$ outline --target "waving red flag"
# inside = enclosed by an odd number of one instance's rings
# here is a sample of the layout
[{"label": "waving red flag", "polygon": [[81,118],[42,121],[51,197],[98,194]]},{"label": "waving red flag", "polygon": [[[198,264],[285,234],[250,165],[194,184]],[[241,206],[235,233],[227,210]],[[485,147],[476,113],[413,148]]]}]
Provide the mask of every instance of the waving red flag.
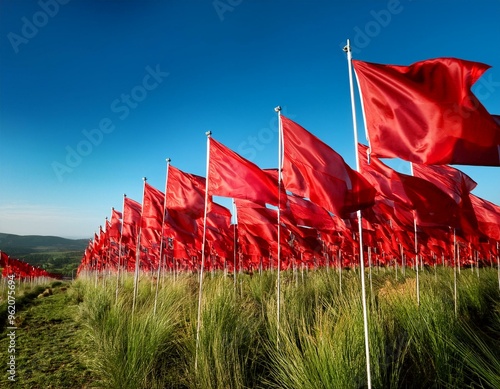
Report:
[{"label": "waving red flag", "polygon": [[142,207],[140,203],[125,196],[124,201],[123,217],[122,238],[122,242],[135,250],[137,239],[138,232],[141,221],[141,217]]},{"label": "waving red flag", "polygon": [[342,157],[327,145],[296,123],[282,115],[283,138],[284,148],[283,171],[283,184],[286,189],[299,196],[308,198],[313,202],[340,216],[365,208],[373,204],[376,191],[366,179],[346,164]]},{"label": "waving red flag", "polygon": [[466,174],[450,166],[442,165],[424,165],[415,163],[413,166],[413,172],[416,177],[419,177],[431,182],[450,196],[459,204],[462,200],[463,196],[466,195],[476,187],[477,183]]},{"label": "waving red flag", "polygon": [[142,210],[141,227],[141,245],[151,248],[156,248],[160,243],[160,239],[164,215],[164,203],[165,195],[159,190],[150,185],[146,182],[144,186],[144,194]]},{"label": "waving red flag", "polygon": [[434,226],[458,226],[458,206],[454,200],[432,183],[421,178],[399,173],[372,156],[369,165],[366,152],[367,147],[358,143],[358,152],[361,170],[382,195],[394,201],[416,210],[416,215],[420,225]]},{"label": "waving red flag", "polygon": [[210,137],[209,155],[208,191],[210,195],[215,195],[250,200],[261,204],[266,203],[274,205],[278,205],[278,188],[274,184],[272,178],[257,166]]},{"label": "waving red flag", "polygon": [[192,174],[186,173],[170,165],[168,166],[168,178],[166,194],[166,205],[167,209],[172,210],[182,211],[188,214],[195,219],[203,216],[204,211],[206,179],[203,177]]},{"label": "waving red flag", "polygon": [[496,241],[500,241],[500,207],[497,205],[474,195],[470,194],[470,198],[478,221],[478,227],[481,232],[490,238]]},{"label": "waving red flag", "polygon": [[112,212],[110,226],[108,235],[109,235],[110,240],[111,239],[116,243],[118,243],[120,239],[121,233],[121,225],[122,213],[118,211],[116,211],[113,207]]},{"label": "waving red flag", "polygon": [[361,91],[371,151],[379,157],[398,157],[412,162],[428,164],[451,164],[500,166],[500,126],[496,120],[485,108],[471,91],[471,87],[490,66],[484,64],[452,58],[439,58],[414,63],[409,66],[384,65],[353,60]]}]

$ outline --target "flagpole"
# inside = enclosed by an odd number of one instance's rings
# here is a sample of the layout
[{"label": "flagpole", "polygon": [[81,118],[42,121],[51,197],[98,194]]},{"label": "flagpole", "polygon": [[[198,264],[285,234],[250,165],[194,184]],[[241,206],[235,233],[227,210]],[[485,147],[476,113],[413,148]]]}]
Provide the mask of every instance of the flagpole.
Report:
[{"label": "flagpole", "polygon": [[125,206],[125,202],[126,194],[124,194],[123,197],[122,217],[122,221],[120,231],[119,251],[118,258],[118,262],[117,279],[115,297],[115,304],[119,303],[118,302],[119,284],[121,266],[122,246],[122,237],[123,225]]},{"label": "flagpole", "polygon": [[167,194],[168,176],[169,166],[171,159],[167,157],[166,162],[166,173],[165,188],[163,208],[163,212],[161,232],[159,251],[159,260],[157,272],[156,284],[155,293],[154,304],[153,317],[156,313],[159,285],[160,273],[163,261],[163,251],[164,231],[164,227],[166,220],[166,202]]},{"label": "flagpole", "polygon": [[237,236],[236,238],[237,230],[237,224],[236,226],[237,218],[237,214],[235,202],[234,197],[232,200],[232,205],[234,218],[233,231],[233,268],[234,288],[236,292],[237,276]]},{"label": "flagpole", "polygon": [[282,171],[282,131],[281,112],[281,108],[282,107],[278,106],[274,109],[278,116],[278,128],[279,126],[278,135],[278,198],[277,221],[277,232],[278,236],[277,239],[278,241],[277,264],[277,331],[276,346],[279,347],[280,314],[280,307],[281,301],[280,297],[281,293],[281,279],[280,281],[281,274],[281,234],[280,221],[281,215],[280,211],[281,205],[281,193]]},{"label": "flagpole", "polygon": [[[420,301],[419,274],[419,263],[418,242],[417,227],[416,210],[413,210],[414,226],[414,233],[415,255],[415,259],[416,283],[417,305],[420,306]],[[414,163],[410,162],[410,169],[412,178],[414,175],[413,168],[413,164]]]},{"label": "flagpole", "polygon": [[202,304],[202,292],[203,274],[205,262],[205,255],[206,233],[206,228],[208,205],[208,196],[209,190],[208,186],[209,182],[210,144],[211,131],[206,132],[207,140],[207,149],[206,172],[205,202],[204,213],[203,225],[202,248],[202,253],[201,266],[199,274],[199,292],[198,299],[197,322],[196,338],[195,359],[195,372],[197,371],[198,359],[198,355],[200,339],[201,318]]},{"label": "flagpole", "polygon": [[141,209],[141,215],[138,234],[137,238],[136,253],[136,258],[134,278],[134,292],[133,296],[132,315],[133,315],[135,308],[136,300],[138,292],[139,270],[139,265],[141,254],[140,246],[142,225],[142,216],[144,208],[144,198],[145,186],[147,179],[146,177],[143,177],[143,195]]},{"label": "flagpole", "polygon": [[454,227],[453,231],[454,259],[453,266],[454,264],[454,307],[455,317],[457,317],[457,268],[456,264],[457,260],[457,248],[456,235],[456,231]]},{"label": "flagpole", "polygon": [[[368,320],[366,297],[365,276],[363,248],[362,231],[362,214],[360,209],[357,212],[359,236],[359,243],[360,249],[359,251],[360,261],[361,281],[362,293],[363,319],[364,325],[365,349],[366,360],[367,382],[368,389],[371,389],[371,379],[370,356],[369,343]],[[354,93],[352,65],[352,56],[349,38],[347,42],[347,45],[343,48],[347,55],[351,102],[353,126],[354,138],[354,145],[356,161],[356,168],[359,173],[360,171],[360,165],[358,151],[357,152],[358,144],[357,126]]]}]

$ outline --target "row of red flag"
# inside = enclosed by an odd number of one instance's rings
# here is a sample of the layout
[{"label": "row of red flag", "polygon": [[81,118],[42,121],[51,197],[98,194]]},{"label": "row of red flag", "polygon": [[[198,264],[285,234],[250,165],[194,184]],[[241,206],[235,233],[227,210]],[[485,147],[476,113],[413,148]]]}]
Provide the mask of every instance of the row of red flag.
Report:
[{"label": "row of red flag", "polygon": [[50,278],[59,279],[63,277],[59,274],[51,273],[41,268],[32,265],[19,259],[14,258],[10,257],[6,252],[0,251],[0,268],[2,268],[2,277],[6,278],[9,276],[14,275],[16,279],[23,280],[36,278],[41,277],[46,277]]},{"label": "row of red flag", "polygon": [[[113,209],[111,218],[89,244],[78,270],[133,269],[137,261],[143,270],[153,270],[161,266],[192,270],[199,268],[203,246],[207,269],[222,268],[231,270],[235,267],[249,269],[276,266],[278,253],[284,268],[302,263],[308,266],[355,265],[359,251],[358,222],[353,213],[362,209],[364,246],[378,263],[400,263],[419,255],[426,264],[451,260],[491,262],[497,256],[500,237],[500,207],[470,193],[477,185],[469,176],[447,164],[500,166],[500,127],[497,117],[490,115],[469,89],[486,69],[486,65],[455,59],[446,58],[424,61],[408,66],[377,65],[354,60],[361,91],[370,147],[358,144],[359,172],[350,168],[339,154],[300,125],[279,114],[283,149],[281,170],[263,170],[214,139],[208,138],[207,178],[186,173],[168,164],[165,193],[144,182],[143,204],[124,197],[123,213]],[[378,157],[398,157],[412,162],[413,175],[405,175],[384,164]],[[234,198],[235,214],[212,200],[212,195]]]}]

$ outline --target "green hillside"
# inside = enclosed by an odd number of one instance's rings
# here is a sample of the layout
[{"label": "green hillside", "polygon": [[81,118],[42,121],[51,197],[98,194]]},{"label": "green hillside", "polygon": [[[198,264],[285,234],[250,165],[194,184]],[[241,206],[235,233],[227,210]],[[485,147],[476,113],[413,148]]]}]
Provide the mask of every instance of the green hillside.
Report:
[{"label": "green hillside", "polygon": [[88,239],[69,239],[53,236],[28,235],[24,236],[4,233],[0,233],[0,250],[5,252],[11,256],[42,268],[50,272],[63,274],[64,276],[71,277],[75,272],[81,260],[84,251],[88,243]]}]

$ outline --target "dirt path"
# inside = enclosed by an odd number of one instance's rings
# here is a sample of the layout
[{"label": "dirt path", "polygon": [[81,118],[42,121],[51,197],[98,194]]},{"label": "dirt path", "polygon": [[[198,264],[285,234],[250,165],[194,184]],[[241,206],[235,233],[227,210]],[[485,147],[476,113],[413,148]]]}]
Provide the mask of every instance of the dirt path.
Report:
[{"label": "dirt path", "polygon": [[17,329],[13,330],[3,327],[0,336],[0,364],[5,367],[13,353],[9,353],[9,345],[12,345],[11,338],[15,339],[15,383],[8,380],[9,374],[6,369],[2,368],[0,378],[0,388],[38,388],[42,389],[57,388],[88,388],[92,380],[90,373],[83,363],[84,351],[80,327],[75,319],[78,309],[76,302],[70,297],[68,283],[51,288],[52,294],[45,297],[39,297],[25,303],[16,313],[16,325]]}]

